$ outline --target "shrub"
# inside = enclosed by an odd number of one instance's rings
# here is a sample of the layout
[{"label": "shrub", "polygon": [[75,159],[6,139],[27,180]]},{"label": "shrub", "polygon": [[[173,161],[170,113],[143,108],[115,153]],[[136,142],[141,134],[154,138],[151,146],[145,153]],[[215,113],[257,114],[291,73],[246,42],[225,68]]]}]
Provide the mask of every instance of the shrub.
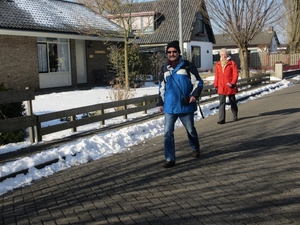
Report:
[{"label": "shrub", "polygon": [[[138,45],[130,45],[128,48],[127,58],[128,56],[128,73],[129,85],[131,88],[142,87],[144,80],[142,79],[144,72],[144,68],[142,62],[145,61],[142,54],[138,50]],[[110,83],[111,86],[118,85],[125,85],[125,77],[124,48],[119,46],[111,46],[108,48],[109,54],[108,53],[109,62],[109,68],[110,66],[109,72],[114,72],[115,74],[111,74],[110,77],[111,78]]]},{"label": "shrub", "polygon": [[[24,115],[25,113],[25,107],[23,103],[22,102],[18,102],[16,103],[0,104],[0,120],[3,120],[9,118],[19,117]],[[0,133],[0,145],[4,145],[10,143],[15,143],[19,142],[24,141],[27,136],[27,133],[25,129],[22,129],[18,130]],[[0,91],[6,91],[11,90],[6,88],[3,84],[0,84]]]},{"label": "shrub", "polygon": [[[127,99],[132,98],[135,96],[135,92],[131,90],[127,91],[122,85],[118,84],[111,87],[111,89],[109,91],[109,97],[111,101],[118,101]],[[115,108],[115,111],[123,110],[125,108],[121,106]]]}]

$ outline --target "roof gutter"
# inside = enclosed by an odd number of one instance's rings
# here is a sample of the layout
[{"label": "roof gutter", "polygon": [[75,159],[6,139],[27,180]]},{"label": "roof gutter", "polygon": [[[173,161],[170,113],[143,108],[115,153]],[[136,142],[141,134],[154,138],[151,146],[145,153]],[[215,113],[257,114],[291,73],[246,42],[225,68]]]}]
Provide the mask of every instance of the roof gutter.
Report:
[{"label": "roof gutter", "polygon": [[168,44],[166,43],[164,44],[144,44],[146,45],[140,44],[140,46],[141,48],[146,47],[164,47]]},{"label": "roof gutter", "polygon": [[[120,42],[124,42],[124,38],[122,37],[105,37],[95,36],[91,36],[76,34],[61,33],[49,32],[28,31],[17,30],[5,29],[0,29],[0,35],[8,35],[21,36],[40,37],[60,38],[75,39],[86,40],[103,41]],[[141,40],[137,39],[135,41],[136,43],[140,43],[138,42]],[[130,40],[134,40],[133,38],[129,38]]]}]

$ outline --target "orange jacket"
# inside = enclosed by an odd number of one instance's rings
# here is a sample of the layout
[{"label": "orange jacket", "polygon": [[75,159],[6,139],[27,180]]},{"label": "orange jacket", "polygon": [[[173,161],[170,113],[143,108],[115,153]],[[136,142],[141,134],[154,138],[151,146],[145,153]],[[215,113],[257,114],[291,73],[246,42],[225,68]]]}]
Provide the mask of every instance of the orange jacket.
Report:
[{"label": "orange jacket", "polygon": [[[237,93],[238,91],[236,85],[238,78],[238,72],[237,67],[235,62],[231,60],[229,60],[226,65],[223,73],[222,67],[220,61],[216,63],[215,72],[214,87],[218,89],[218,94],[225,95],[232,95]],[[229,87],[228,83],[232,85],[233,85],[233,87]]]}]

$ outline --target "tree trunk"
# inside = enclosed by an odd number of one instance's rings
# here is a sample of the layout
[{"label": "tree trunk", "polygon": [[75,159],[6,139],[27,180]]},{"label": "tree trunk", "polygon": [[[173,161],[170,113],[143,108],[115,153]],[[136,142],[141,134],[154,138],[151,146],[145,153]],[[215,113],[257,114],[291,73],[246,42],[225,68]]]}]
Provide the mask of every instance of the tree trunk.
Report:
[{"label": "tree trunk", "polygon": [[243,47],[245,48],[240,48],[239,54],[240,62],[240,66],[242,71],[240,76],[242,77],[240,78],[246,78],[250,77],[249,68],[249,56],[248,52],[247,47]]},{"label": "tree trunk", "polygon": [[288,53],[293,54],[293,53],[297,53],[297,44],[294,40],[292,43],[291,41],[288,45],[288,50],[287,48]]},{"label": "tree trunk", "polygon": [[124,45],[124,58],[125,74],[125,85],[126,91],[129,91],[130,90],[129,83],[129,77],[128,62],[128,49],[129,41],[128,43],[128,38],[127,36],[123,39],[125,40]]},{"label": "tree trunk", "polygon": [[300,41],[299,43],[300,37],[300,30],[299,26],[300,18],[300,4],[299,0],[283,0],[283,4],[285,8],[287,17],[286,20],[287,22],[286,26],[286,30],[288,38],[288,53],[297,53],[298,49],[300,46]]}]

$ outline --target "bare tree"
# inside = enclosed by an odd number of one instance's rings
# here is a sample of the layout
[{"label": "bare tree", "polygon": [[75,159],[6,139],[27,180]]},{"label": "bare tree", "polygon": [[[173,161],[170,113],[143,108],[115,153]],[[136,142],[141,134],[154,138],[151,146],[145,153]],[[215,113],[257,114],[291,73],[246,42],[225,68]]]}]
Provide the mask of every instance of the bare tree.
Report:
[{"label": "bare tree", "polygon": [[[250,77],[249,66],[248,45],[255,36],[265,28],[269,26],[274,26],[274,23],[279,20],[281,16],[282,4],[280,4],[280,0],[215,0],[203,0],[208,13],[206,17],[211,19],[212,22],[218,30],[225,34],[230,35],[232,39],[237,45],[239,49],[239,56],[241,64],[242,73],[242,77]],[[202,14],[206,14],[206,10],[202,10]]]},{"label": "bare tree", "polygon": [[[103,13],[103,8],[96,8],[98,7],[97,2],[103,0],[78,0],[79,4],[80,3],[88,4],[85,6],[95,12],[93,13],[88,14],[88,16],[84,14],[80,11],[76,11],[73,15],[76,20],[77,24],[74,27],[74,32],[84,35],[89,36],[97,36],[102,37],[102,40],[104,40],[108,41],[108,39],[113,38],[119,38],[123,36],[123,29],[114,25],[112,25],[112,22],[102,17],[96,16],[98,15],[102,15]],[[111,28],[114,27],[113,29]]]},{"label": "bare tree", "polygon": [[102,15],[104,11],[104,9],[102,5],[104,5],[105,0],[97,0],[99,1],[91,0],[78,0],[79,3],[83,4],[87,7],[94,11],[95,12],[100,15]]},{"label": "bare tree", "polygon": [[137,15],[133,15],[133,5],[141,1],[137,0],[78,0],[79,2],[84,4],[93,11],[110,19],[121,26],[123,30],[124,46],[124,63],[125,71],[124,69],[126,91],[130,89],[129,84],[128,53],[128,49],[132,43],[136,41],[137,37],[139,37],[147,27],[151,26],[155,22],[149,17],[148,21],[143,18],[143,29],[137,29],[138,24],[137,20],[141,18]]},{"label": "bare tree", "polygon": [[288,50],[289,53],[295,53],[299,51],[300,51],[300,1],[298,0],[283,0],[284,6],[286,10],[286,29],[285,29],[287,34]]}]

